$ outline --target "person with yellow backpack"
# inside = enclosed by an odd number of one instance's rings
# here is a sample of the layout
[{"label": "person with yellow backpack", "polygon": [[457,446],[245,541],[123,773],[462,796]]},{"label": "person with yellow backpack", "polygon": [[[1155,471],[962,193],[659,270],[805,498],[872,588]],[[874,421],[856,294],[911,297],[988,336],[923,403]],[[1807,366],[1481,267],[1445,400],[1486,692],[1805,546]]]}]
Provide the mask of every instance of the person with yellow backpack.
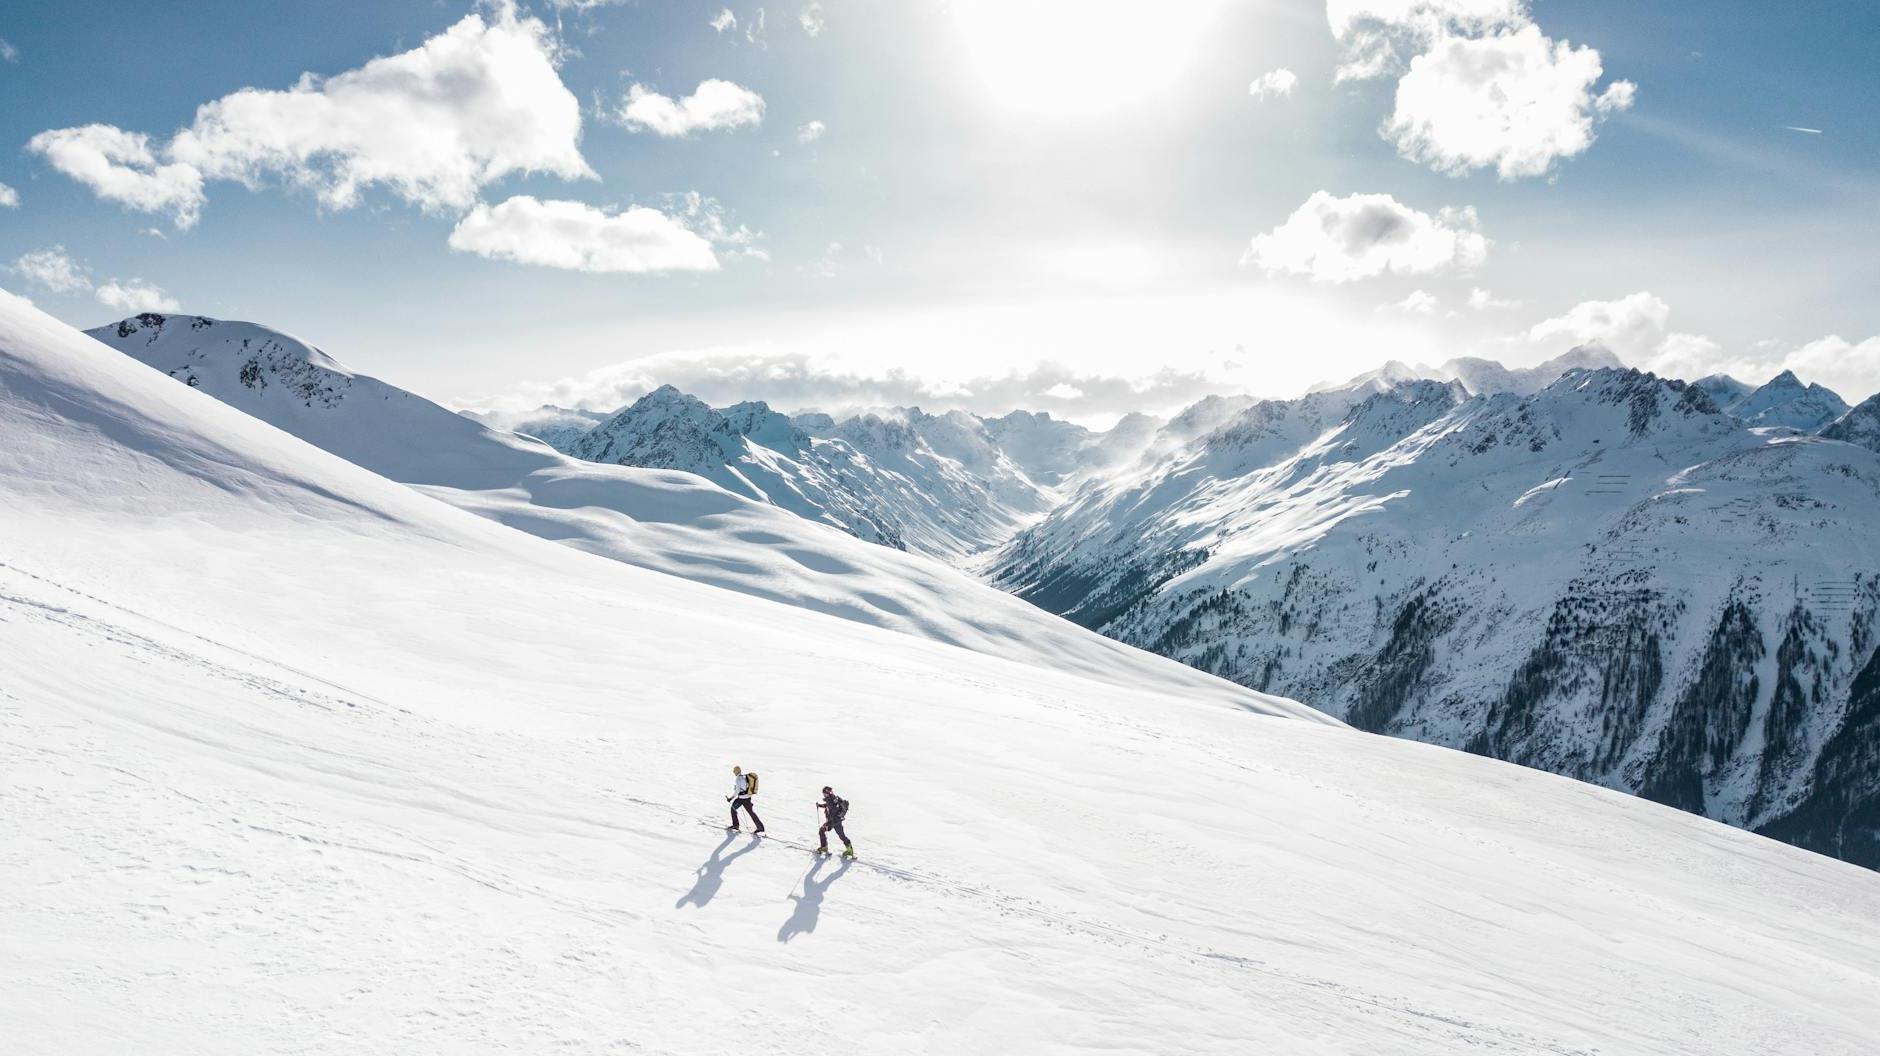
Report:
[{"label": "person with yellow backpack", "polygon": [[734,781],[732,794],[726,798],[731,805],[731,824],[727,827],[732,831],[740,831],[738,812],[741,806],[754,824],[754,835],[762,835],[765,831],[765,826],[755,811],[753,803],[759,784],[757,772],[745,773],[739,765],[733,765]]}]

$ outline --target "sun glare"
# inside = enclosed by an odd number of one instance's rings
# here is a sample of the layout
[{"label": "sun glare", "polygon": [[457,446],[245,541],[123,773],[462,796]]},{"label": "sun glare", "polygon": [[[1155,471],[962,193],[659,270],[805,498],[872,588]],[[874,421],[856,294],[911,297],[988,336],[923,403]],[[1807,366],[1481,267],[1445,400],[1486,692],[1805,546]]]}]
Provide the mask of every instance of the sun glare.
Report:
[{"label": "sun glare", "polygon": [[1128,0],[952,0],[969,79],[1001,108],[1046,117],[1092,115],[1126,108],[1162,94],[1184,73],[1224,0],[1167,0],[1151,6]]}]

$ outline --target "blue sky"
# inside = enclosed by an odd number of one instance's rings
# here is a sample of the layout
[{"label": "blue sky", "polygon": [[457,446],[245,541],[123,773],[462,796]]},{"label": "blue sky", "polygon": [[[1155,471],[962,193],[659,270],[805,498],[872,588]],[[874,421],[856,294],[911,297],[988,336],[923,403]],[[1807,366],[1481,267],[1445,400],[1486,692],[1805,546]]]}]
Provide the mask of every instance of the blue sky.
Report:
[{"label": "blue sky", "polygon": [[[1429,362],[1472,353],[1524,364],[1595,338],[1637,364],[1688,377],[1719,368],[1758,378],[1789,365],[1857,400],[1880,388],[1880,134],[1873,115],[1880,14],[1871,4],[1380,0],[1274,3],[1215,0],[821,0],[820,4],[610,3],[56,4],[23,0],[0,17],[0,239],[0,283],[72,322],[92,326],[148,304],[264,322],[318,343],[348,363],[444,400],[487,406],[556,400],[608,407],[664,380],[721,400],[755,395],[793,406],[916,401],[994,411],[1021,404],[1097,420],[1133,405],[1160,412],[1209,390],[1282,395],[1395,358]],[[468,41],[415,90],[405,74],[349,76],[373,59],[431,47],[446,33]],[[166,164],[193,206],[128,194],[95,167],[130,164],[131,180]],[[147,135],[147,161],[99,161],[101,136]],[[196,110],[247,88],[246,103],[212,128]],[[1512,122],[1491,98],[1512,92],[1531,103]],[[687,110],[682,101],[708,81],[728,82]],[[446,127],[448,148],[404,149]],[[346,99],[312,99],[333,84],[351,84]],[[637,83],[638,118],[621,117]]]}]

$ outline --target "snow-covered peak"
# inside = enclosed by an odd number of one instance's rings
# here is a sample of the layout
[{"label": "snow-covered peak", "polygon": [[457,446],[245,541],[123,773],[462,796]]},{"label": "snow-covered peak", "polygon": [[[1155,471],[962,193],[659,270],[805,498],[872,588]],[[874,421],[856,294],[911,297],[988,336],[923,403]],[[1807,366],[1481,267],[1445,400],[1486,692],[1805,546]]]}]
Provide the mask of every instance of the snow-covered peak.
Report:
[{"label": "snow-covered peak", "polygon": [[[919,446],[921,442],[919,435],[906,417],[885,416],[875,411],[844,420],[837,425],[837,435],[850,443],[865,454],[906,451]],[[910,409],[908,416],[919,415],[918,409]]]},{"label": "snow-covered peak", "polygon": [[1718,406],[1727,410],[1730,406],[1752,393],[1756,387],[1728,375],[1719,373],[1706,376],[1691,383],[1707,392]]},{"label": "snow-covered peak", "polygon": [[1369,396],[1348,411],[1343,422],[1348,439],[1369,447],[1395,442],[1453,410],[1472,397],[1467,387],[1459,381],[1442,382],[1430,380],[1406,382]]},{"label": "snow-covered peak", "polygon": [[1087,467],[1091,448],[1097,437],[1089,430],[1074,423],[1055,418],[1047,412],[1014,411],[1001,417],[985,420],[987,434],[1009,458],[1033,478],[1050,485],[1060,484]]},{"label": "snow-covered peak", "polygon": [[1728,428],[1719,422],[1723,413],[1704,390],[1675,379],[1666,379],[1634,368],[1604,368],[1590,370],[1574,369],[1536,395],[1536,406],[1553,410],[1557,418],[1585,431],[1607,428],[1614,424],[1613,415],[1598,413],[1600,407],[1616,412],[1627,436],[1640,437],[1665,430]]},{"label": "snow-covered peak", "polygon": [[733,433],[724,417],[696,398],[664,384],[590,430],[575,442],[571,453],[589,461],[651,468],[674,469],[708,476],[734,456],[737,449],[729,437]]},{"label": "snow-covered peak", "polygon": [[790,417],[775,411],[762,401],[748,401],[723,409],[720,413],[733,431],[765,447],[784,452],[802,450],[810,445],[810,434],[794,423]]},{"label": "snow-covered peak", "polygon": [[126,353],[145,364],[193,385],[200,384],[200,375],[237,362],[244,370],[242,383],[257,392],[277,382],[289,388],[307,405],[334,405],[345,396],[352,374],[315,346],[280,331],[254,323],[220,320],[202,316],[147,312],[86,331],[88,335]]},{"label": "snow-covered peak", "polygon": [[1836,393],[1818,384],[1805,384],[1790,370],[1784,370],[1762,386],[1726,406],[1728,412],[1754,425],[1786,427],[1808,432],[1819,429],[1846,413],[1848,406]]},{"label": "snow-covered peak", "polygon": [[531,410],[516,412],[464,410],[458,413],[491,429],[512,432],[538,439],[560,452],[568,453],[577,439],[610,417],[602,412],[546,404]]},{"label": "snow-covered peak", "polygon": [[1230,396],[1210,395],[1185,408],[1164,426],[1162,432],[1166,438],[1181,441],[1197,439],[1214,431],[1257,402],[1253,397],[1241,395]]},{"label": "snow-covered peak", "polygon": [[792,416],[791,421],[798,428],[814,437],[828,437],[834,434],[837,423],[833,416],[820,412],[805,412]]},{"label": "snow-covered peak", "polygon": [[1851,409],[1821,430],[1819,435],[1825,438],[1857,444],[1875,452],[1880,452],[1880,394],[1876,394]]},{"label": "snow-covered peak", "polygon": [[1388,361],[1384,366],[1341,383],[1321,383],[1309,391],[1322,392],[1356,389],[1383,391],[1406,382],[1424,380],[1461,382],[1473,394],[1513,393],[1519,395],[1529,395],[1539,391],[1572,370],[1623,368],[1624,364],[1608,349],[1597,343],[1581,345],[1532,367],[1510,368],[1496,361],[1477,357],[1458,357],[1437,366],[1410,365],[1396,360]]}]

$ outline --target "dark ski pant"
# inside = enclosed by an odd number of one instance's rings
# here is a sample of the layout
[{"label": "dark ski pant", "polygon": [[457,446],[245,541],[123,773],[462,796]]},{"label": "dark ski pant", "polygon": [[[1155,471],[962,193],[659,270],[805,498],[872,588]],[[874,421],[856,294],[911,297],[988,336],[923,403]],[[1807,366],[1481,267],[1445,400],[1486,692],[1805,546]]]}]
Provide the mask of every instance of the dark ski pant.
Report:
[{"label": "dark ski pant", "polygon": [[741,806],[748,813],[756,831],[760,832],[764,831],[764,824],[755,812],[751,798],[734,798],[731,803],[731,828],[739,828],[738,810]]},{"label": "dark ski pant", "polygon": [[826,821],[819,829],[819,850],[827,850],[827,835],[832,829],[846,848],[853,845],[846,835],[841,821]]}]

